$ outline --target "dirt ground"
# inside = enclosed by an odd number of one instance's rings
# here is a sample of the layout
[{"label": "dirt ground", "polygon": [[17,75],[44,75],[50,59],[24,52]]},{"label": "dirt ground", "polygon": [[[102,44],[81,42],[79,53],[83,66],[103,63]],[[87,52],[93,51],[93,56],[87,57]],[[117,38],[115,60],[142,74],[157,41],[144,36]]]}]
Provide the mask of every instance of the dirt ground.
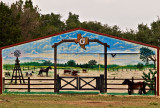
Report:
[{"label": "dirt ground", "polygon": [[103,95],[76,95],[72,94],[60,95],[26,95],[2,94],[4,95],[0,95],[0,108],[159,108],[160,106],[160,101],[159,97],[149,96],[121,96]]}]

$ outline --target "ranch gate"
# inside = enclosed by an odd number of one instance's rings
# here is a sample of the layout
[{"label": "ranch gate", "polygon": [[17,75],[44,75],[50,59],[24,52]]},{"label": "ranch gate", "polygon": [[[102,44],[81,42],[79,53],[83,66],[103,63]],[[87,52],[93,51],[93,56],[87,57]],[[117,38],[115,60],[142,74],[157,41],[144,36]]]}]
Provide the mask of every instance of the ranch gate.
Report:
[{"label": "ranch gate", "polygon": [[[64,39],[59,42],[54,44],[53,46],[52,44],[52,48],[54,48],[54,77],[55,81],[53,82],[55,82],[55,86],[58,84],[57,83],[61,84],[60,83],[61,79],[62,80],[64,81],[63,77],[60,77],[60,81],[58,82],[57,74],[57,46],[65,42],[73,42],[78,43],[75,41],[78,41],[79,45],[83,48],[81,45],[84,45],[84,49],[85,47],[85,40],[84,40],[85,38],[78,39],[78,36],[77,39]],[[104,77],[105,81],[104,82],[105,86],[104,88],[106,93],[107,91],[107,47],[110,48],[110,46],[106,43],[104,43],[97,39],[88,39],[88,45],[90,41],[91,42],[96,42],[104,46]],[[89,82],[87,82],[83,79],[86,79],[83,77],[79,77],[79,81],[77,78],[77,82],[81,82],[82,81],[86,82],[86,84],[89,84]],[[84,87],[79,84],[81,83],[79,83],[76,85],[78,86],[74,88],[78,89],[76,88],[80,89]],[[96,81],[96,82],[100,82],[98,79],[99,78],[94,78],[94,77],[92,78],[97,79]],[[66,83],[71,85],[70,82],[68,82],[65,80]],[[63,89],[63,85],[62,87],[58,87],[59,88],[58,90],[61,89]],[[96,89],[100,88],[98,86],[98,84],[97,87],[93,87]],[[57,92],[57,90],[58,89],[55,89],[54,92]],[[76,79],[75,77],[74,80]],[[97,84],[99,83],[95,83]],[[53,87],[55,88],[56,88],[56,87]]]},{"label": "ranch gate", "polygon": [[[61,77],[58,75],[57,76],[57,92],[59,92],[59,90],[99,90],[102,94],[104,91],[104,75],[100,75],[100,77],[63,77],[65,76]],[[62,85],[62,81],[66,82],[66,84]],[[66,88],[64,87],[68,87],[66,86],[70,85],[72,87]],[[76,84],[72,84],[73,81],[76,81]],[[92,85],[91,82],[94,82],[95,84],[96,85]],[[86,87],[87,85],[91,87],[85,88],[85,85]],[[65,79],[67,79],[72,79],[69,81]],[[87,80],[85,79],[89,79],[89,81]],[[83,82],[84,84],[81,83]]]}]

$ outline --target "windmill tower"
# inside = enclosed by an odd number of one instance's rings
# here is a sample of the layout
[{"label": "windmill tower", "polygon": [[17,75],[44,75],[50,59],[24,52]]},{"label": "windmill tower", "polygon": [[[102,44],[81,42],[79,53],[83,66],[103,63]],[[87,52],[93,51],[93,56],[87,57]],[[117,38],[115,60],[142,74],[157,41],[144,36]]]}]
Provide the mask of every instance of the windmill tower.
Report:
[{"label": "windmill tower", "polygon": [[12,82],[13,84],[14,80],[16,85],[18,80],[19,80],[20,84],[23,83],[25,83],[22,72],[20,66],[19,62],[21,61],[17,58],[20,57],[21,53],[20,50],[16,50],[15,52],[14,50],[14,56],[16,57],[15,64],[12,75],[11,84]]}]

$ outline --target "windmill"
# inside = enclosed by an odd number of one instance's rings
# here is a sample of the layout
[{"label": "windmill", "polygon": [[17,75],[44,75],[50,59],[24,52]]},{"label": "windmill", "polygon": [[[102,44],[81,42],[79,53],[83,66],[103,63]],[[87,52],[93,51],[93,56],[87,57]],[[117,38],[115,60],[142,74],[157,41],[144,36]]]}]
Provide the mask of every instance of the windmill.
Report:
[{"label": "windmill", "polygon": [[22,72],[20,66],[19,62],[21,61],[17,58],[20,57],[21,53],[20,50],[15,50],[14,53],[11,54],[15,54],[14,55],[16,58],[15,62],[15,66],[13,70],[12,76],[11,83],[15,80],[15,84],[17,84],[17,81],[18,79],[21,85],[22,82],[25,83]]}]

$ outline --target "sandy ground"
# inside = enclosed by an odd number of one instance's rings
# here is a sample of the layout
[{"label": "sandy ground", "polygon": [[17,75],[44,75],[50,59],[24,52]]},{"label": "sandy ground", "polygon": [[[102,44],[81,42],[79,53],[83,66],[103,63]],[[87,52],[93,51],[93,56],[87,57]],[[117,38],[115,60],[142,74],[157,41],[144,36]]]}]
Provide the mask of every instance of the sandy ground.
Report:
[{"label": "sandy ground", "polygon": [[[126,78],[131,79],[133,76],[135,79],[138,78],[142,79],[141,75],[142,76],[144,71],[134,70],[129,70],[124,69],[126,70],[113,71],[109,71],[107,72],[107,76],[108,78],[112,78],[119,79],[117,78],[128,79]],[[30,78],[33,79],[52,79],[54,78],[53,73],[54,75],[54,71],[53,69],[49,71],[49,75],[47,78],[44,72],[42,77],[38,75],[38,70],[35,70],[33,74]],[[95,70],[89,70],[85,73],[80,70],[77,76],[100,76],[100,74],[104,74],[104,72],[103,71]],[[54,83],[54,80],[46,80],[41,81],[43,80],[34,81],[36,80],[31,80],[30,84],[39,84]],[[32,85],[29,87],[34,88],[54,88],[54,85]],[[10,88],[14,87],[15,88],[27,88],[28,86],[26,85],[7,85],[4,87]],[[126,85],[108,85],[108,88],[128,88],[128,86]],[[64,75],[63,70],[57,70],[57,72],[59,75],[60,76],[73,76],[70,74],[65,74]],[[120,84],[124,81],[122,80],[109,80],[108,83],[115,83]],[[44,89],[38,89],[40,90],[33,89],[30,91],[38,91],[51,92],[55,91],[52,89],[48,90]],[[127,92],[127,90],[114,90],[108,89],[107,93],[108,92],[119,92],[124,93],[122,92]],[[24,90],[11,89],[7,91],[28,91],[26,90],[28,89]],[[30,72],[33,70],[28,70],[30,71],[23,71],[24,78],[26,79],[29,77],[25,76],[25,72]],[[94,86],[96,86],[96,80],[93,80],[90,84]],[[77,84],[77,80],[75,80],[70,83],[74,85],[76,85]],[[69,85],[65,86],[63,87],[65,88],[74,88],[73,86]],[[83,79],[88,82],[92,80],[94,78],[86,78],[88,79]],[[75,78],[69,78],[71,79],[65,78],[64,79],[64,80],[69,81],[73,80]],[[62,80],[61,82],[61,86],[65,85],[66,83],[66,82]],[[89,85],[87,85],[82,88],[94,88]],[[82,87],[85,83],[85,82],[81,80],[81,85]],[[145,73],[148,73],[149,70],[145,70]],[[6,81],[6,83],[10,83],[10,81]],[[5,77],[8,78],[12,78],[10,77]],[[138,81],[137,79],[135,82]],[[26,82],[27,84],[27,79]],[[136,90],[135,92],[137,92]],[[5,70],[4,71],[5,73]]]}]

